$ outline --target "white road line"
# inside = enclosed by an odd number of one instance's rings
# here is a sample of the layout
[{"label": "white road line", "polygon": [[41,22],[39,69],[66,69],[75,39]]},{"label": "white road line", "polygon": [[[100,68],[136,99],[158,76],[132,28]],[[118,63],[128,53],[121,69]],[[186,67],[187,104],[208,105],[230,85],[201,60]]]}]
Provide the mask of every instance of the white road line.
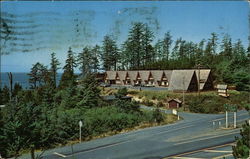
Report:
[{"label": "white road line", "polygon": [[234,155],[232,154],[226,154],[228,155],[224,155],[212,158],[213,159],[221,159],[225,157],[232,156]]},{"label": "white road line", "polygon": [[178,130],[183,129],[194,126],[195,125],[188,125],[186,126],[174,129],[163,131],[152,135],[152,136],[157,135],[168,132],[170,132]]},{"label": "white road line", "polygon": [[240,132],[231,132],[233,133],[229,133],[216,136],[209,137],[195,140],[183,142],[180,142],[173,145],[178,145],[182,144],[191,143],[193,142],[205,140],[215,138],[228,135],[239,133]]},{"label": "white road line", "polygon": [[227,143],[229,144],[225,144],[216,146],[210,147],[203,149],[201,149],[197,150],[184,153],[178,154],[180,155],[166,157],[163,159],[171,159],[175,157],[187,155],[192,154],[198,153],[204,151],[202,150],[215,149],[223,147],[226,147],[233,144],[234,143]]},{"label": "white road line", "polygon": [[195,158],[191,157],[193,158],[189,157],[172,157],[172,159],[206,159],[204,158]]},{"label": "white road line", "polygon": [[[111,147],[119,145],[130,142],[141,139],[150,137],[148,136],[145,136],[147,137],[133,139],[119,143],[103,147],[101,147],[85,151],[77,153],[72,154],[74,155],[77,154],[81,154],[90,152],[98,150],[103,149],[110,147]],[[189,125],[182,127],[178,128],[165,131],[151,135],[150,136],[153,136],[168,132],[170,132],[178,130],[183,129],[194,126],[195,125]],[[73,156],[71,155],[67,155],[69,156],[65,156],[68,157]]]},{"label": "white road line", "polygon": [[[203,137],[214,136],[218,135],[222,133],[226,133],[223,135],[226,135],[228,133],[239,132],[240,129],[233,129],[232,131],[228,132],[213,132],[200,135],[196,135],[198,136],[187,138],[189,139],[177,140],[180,141],[187,142],[193,139],[195,140],[196,139]],[[166,141],[170,140],[168,139],[166,140],[164,141]]]},{"label": "white road line", "polygon": [[115,146],[117,145],[121,145],[120,144],[129,142],[131,141],[124,141],[126,142],[118,143],[111,145],[103,147],[93,148],[95,149],[87,150],[82,152],[71,154],[73,155],[69,155],[66,157],[70,157],[76,154],[81,154],[90,152],[102,149]]},{"label": "white road line", "polygon": [[61,157],[66,158],[67,156],[56,152],[52,153]]},{"label": "white road line", "polygon": [[209,152],[222,153],[231,153],[233,151],[229,151],[215,150],[202,150],[205,152]]},{"label": "white road line", "polygon": [[[221,118],[210,121],[211,122],[222,120],[225,120],[225,116],[224,118]],[[237,117],[249,114],[247,113],[242,113],[244,114],[237,115]],[[234,118],[230,116],[228,119]]]}]

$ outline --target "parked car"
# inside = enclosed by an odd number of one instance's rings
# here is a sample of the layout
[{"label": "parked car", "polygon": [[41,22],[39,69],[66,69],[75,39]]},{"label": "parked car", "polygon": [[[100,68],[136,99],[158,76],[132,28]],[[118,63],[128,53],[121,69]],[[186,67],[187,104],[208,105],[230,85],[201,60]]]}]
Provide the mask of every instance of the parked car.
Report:
[{"label": "parked car", "polygon": [[103,87],[109,87],[112,86],[108,83],[101,83],[100,86]]},{"label": "parked car", "polygon": [[147,84],[143,86],[147,87],[156,87],[154,85],[150,84]]}]

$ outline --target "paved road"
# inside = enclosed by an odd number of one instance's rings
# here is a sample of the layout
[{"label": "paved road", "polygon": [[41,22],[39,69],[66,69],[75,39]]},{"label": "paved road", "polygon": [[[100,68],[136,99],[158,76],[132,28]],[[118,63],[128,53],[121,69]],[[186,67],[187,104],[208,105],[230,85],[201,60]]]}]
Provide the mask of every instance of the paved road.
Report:
[{"label": "paved road", "polygon": [[[234,137],[239,135],[239,129],[223,129],[222,126],[225,125],[224,120],[224,114],[216,115],[203,114],[185,113],[178,113],[185,120],[181,120],[173,124],[162,126],[147,128],[113,136],[73,145],[46,151],[44,154],[44,158],[49,159],[69,158],[80,159],[157,159],[176,156],[176,155],[185,153],[191,153],[195,151],[219,145],[231,143],[234,141]],[[245,111],[241,111],[237,113],[238,120],[238,124],[242,123],[244,120],[249,119],[249,114]],[[231,113],[230,124],[233,121]],[[219,127],[219,120],[221,124]],[[25,156],[21,157],[25,159]]]}]

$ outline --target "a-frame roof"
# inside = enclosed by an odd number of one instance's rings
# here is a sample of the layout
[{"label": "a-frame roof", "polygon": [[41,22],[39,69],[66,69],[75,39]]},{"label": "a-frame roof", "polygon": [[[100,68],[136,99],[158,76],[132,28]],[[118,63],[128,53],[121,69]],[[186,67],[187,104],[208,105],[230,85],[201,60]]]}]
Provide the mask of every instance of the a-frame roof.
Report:
[{"label": "a-frame roof", "polygon": [[115,71],[107,71],[106,74],[106,76],[107,74],[106,79],[112,80],[115,80],[116,78],[117,72]]},{"label": "a-frame roof", "polygon": [[172,80],[171,79],[171,77],[173,70],[164,70],[165,75],[168,81]]},{"label": "a-frame roof", "polygon": [[171,77],[170,83],[169,90],[182,90],[187,91],[193,76],[194,74],[195,76],[195,71],[193,70],[173,70]]},{"label": "a-frame roof", "polygon": [[[211,70],[209,69],[200,69],[200,82],[201,80],[200,84],[200,88],[202,91],[204,87],[206,82],[208,81],[208,78],[211,72]],[[198,70],[194,70],[196,74],[197,78],[197,81],[199,76],[199,71]]]},{"label": "a-frame roof", "polygon": [[140,77],[143,81],[148,80],[149,79],[150,71],[139,71]]},{"label": "a-frame roof", "polygon": [[165,74],[162,70],[152,70],[151,73],[154,79],[154,80],[159,81],[163,80],[162,79],[164,73]]},{"label": "a-frame roof", "polygon": [[121,80],[125,80],[126,79],[127,71],[117,71],[118,75],[120,79]]},{"label": "a-frame roof", "polygon": [[128,74],[130,78],[132,81],[136,80],[136,79],[138,75],[138,71],[128,71]]}]

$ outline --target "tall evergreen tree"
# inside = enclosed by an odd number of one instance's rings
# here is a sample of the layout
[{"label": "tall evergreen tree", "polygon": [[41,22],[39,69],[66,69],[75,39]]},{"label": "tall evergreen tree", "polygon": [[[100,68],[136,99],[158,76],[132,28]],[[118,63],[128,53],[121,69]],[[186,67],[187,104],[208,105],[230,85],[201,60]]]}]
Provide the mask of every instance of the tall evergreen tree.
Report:
[{"label": "tall evergreen tree", "polygon": [[162,41],[160,40],[158,40],[155,45],[154,47],[155,57],[153,57],[157,60],[155,61],[162,60],[163,56]]},{"label": "tall evergreen tree", "polygon": [[73,84],[74,85],[76,81],[75,80],[74,69],[77,66],[76,61],[74,55],[71,49],[72,48],[69,48],[67,57],[65,66],[63,67],[64,73],[63,71],[62,77],[60,83],[60,87],[62,88],[70,86]]},{"label": "tall evergreen tree", "polygon": [[78,54],[77,61],[79,63],[77,63],[80,68],[80,69],[82,76],[83,76],[91,72],[91,69],[92,57],[90,48],[86,47],[85,47],[82,52]]},{"label": "tall evergreen tree", "polygon": [[40,87],[44,82],[45,84],[45,79],[43,78],[45,74],[46,72],[47,74],[47,70],[46,66],[45,66],[42,64],[38,62],[36,64],[35,63],[31,69],[30,73],[28,75],[30,76],[29,81],[30,85],[31,83],[31,88],[37,88],[38,84]]},{"label": "tall evergreen tree", "polygon": [[2,104],[7,104],[9,102],[10,98],[10,90],[9,89],[5,84],[1,92],[1,100]]},{"label": "tall evergreen tree", "polygon": [[55,55],[57,55],[53,52],[51,55],[50,70],[52,74],[54,87],[55,89],[57,85],[57,71],[61,68],[59,67],[60,63],[58,59],[57,59]]},{"label": "tall evergreen tree", "polygon": [[235,59],[242,60],[246,58],[246,53],[244,52],[246,52],[244,48],[240,39],[239,38],[235,44],[234,43],[233,50],[233,58]]},{"label": "tall evergreen tree", "polygon": [[227,34],[223,37],[221,47],[221,56],[222,54],[225,58],[230,59],[232,56],[232,46],[231,37]]},{"label": "tall evergreen tree", "polygon": [[128,48],[130,48],[128,40],[123,43],[125,44],[122,44],[120,56],[120,62],[121,66],[120,67],[121,70],[129,70],[131,67],[132,54],[131,53],[129,50],[131,50]]},{"label": "tall evergreen tree", "polygon": [[209,39],[211,47],[211,51],[214,56],[216,53],[217,47],[218,41],[217,43],[218,39],[218,35],[214,32],[212,33],[211,34],[211,38]]},{"label": "tall evergreen tree", "polygon": [[162,42],[163,47],[162,50],[163,54],[163,58],[167,60],[168,62],[170,54],[170,50],[172,42],[173,42],[172,37],[169,31],[166,33],[165,32],[164,38]]},{"label": "tall evergreen tree", "polygon": [[200,63],[201,63],[201,58],[202,58],[204,54],[204,49],[205,41],[203,38],[199,43],[197,47],[197,49],[195,53],[196,54],[197,64]]},{"label": "tall evergreen tree", "polygon": [[129,32],[128,38],[126,42],[126,53],[127,51],[130,55],[130,67],[133,69],[139,69],[142,63],[143,59],[144,52],[142,38],[143,40],[144,28],[144,24],[140,22],[137,22],[136,24],[135,22]]},{"label": "tall evergreen tree", "polygon": [[119,58],[118,48],[116,43],[111,36],[107,35],[104,38],[103,43],[102,50],[103,66],[105,70],[116,70],[117,68],[117,66]]},{"label": "tall evergreen tree", "polygon": [[77,105],[79,107],[91,108],[98,107],[98,105],[100,98],[100,90],[98,88],[98,84],[95,78],[95,75],[93,74],[87,74],[84,78],[82,82],[81,81],[81,86],[82,86],[80,90],[79,89],[78,97],[79,101]]},{"label": "tall evergreen tree", "polygon": [[143,32],[142,41],[142,45],[143,49],[142,56],[143,61],[142,65],[144,66],[146,63],[154,61],[154,50],[152,45],[151,44],[153,40],[154,37],[153,32],[152,32],[147,24],[144,24]]},{"label": "tall evergreen tree", "polygon": [[93,67],[91,67],[94,72],[97,72],[100,66],[99,62],[101,61],[99,60],[101,55],[101,50],[100,46],[96,45],[91,49],[92,58],[91,62],[91,66]]},{"label": "tall evergreen tree", "polygon": [[181,41],[182,43],[182,38],[178,38],[175,42],[175,44],[172,50],[172,59],[178,59],[179,57],[179,52]]}]

